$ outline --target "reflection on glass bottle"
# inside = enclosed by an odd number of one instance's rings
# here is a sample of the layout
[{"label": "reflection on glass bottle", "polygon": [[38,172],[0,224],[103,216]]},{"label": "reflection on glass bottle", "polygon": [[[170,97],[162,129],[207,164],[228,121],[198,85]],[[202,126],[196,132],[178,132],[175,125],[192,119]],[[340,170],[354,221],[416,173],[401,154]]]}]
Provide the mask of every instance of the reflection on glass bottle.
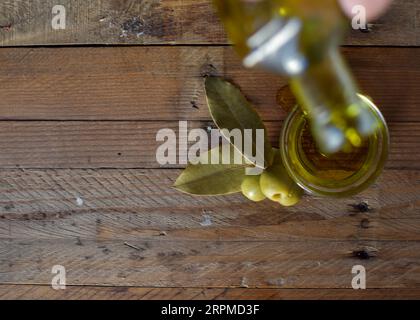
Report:
[{"label": "reflection on glass bottle", "polygon": [[245,65],[249,67],[259,66],[289,77],[292,90],[310,121],[311,132],[321,152],[327,154],[362,146],[364,139],[374,133],[378,126],[377,119],[373,117],[366,102],[358,96],[359,90],[348,68],[339,51],[339,46],[346,29],[346,20],[342,14],[336,0],[213,0],[231,39],[235,44],[238,52],[243,59]]}]

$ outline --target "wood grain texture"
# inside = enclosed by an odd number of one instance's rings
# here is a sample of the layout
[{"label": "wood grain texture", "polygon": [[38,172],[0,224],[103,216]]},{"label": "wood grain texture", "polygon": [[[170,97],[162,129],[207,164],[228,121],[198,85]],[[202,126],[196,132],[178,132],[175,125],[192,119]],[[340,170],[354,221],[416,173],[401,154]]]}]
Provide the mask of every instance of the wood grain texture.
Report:
[{"label": "wood grain texture", "polygon": [[[7,120],[178,120],[209,120],[203,85],[203,75],[212,74],[226,77],[238,85],[257,109],[264,120],[283,120],[287,114],[279,106],[290,108],[294,101],[287,87],[286,79],[259,71],[245,69],[231,48],[221,47],[132,47],[96,48],[9,48],[0,50],[0,119]],[[344,54],[348,58],[363,91],[373,98],[388,119],[394,121],[420,121],[420,92],[418,80],[420,76],[420,48],[344,48]]]},{"label": "wood grain texture", "polygon": [[[285,208],[267,202],[252,204],[239,195],[223,197],[189,197],[169,188],[180,170],[3,170],[0,175],[1,194],[0,237],[0,284],[50,284],[52,265],[61,264],[67,268],[69,285],[222,288],[350,288],[352,265],[363,264],[368,270],[369,288],[417,288],[420,270],[418,205],[420,182],[418,171],[387,171],[375,186],[358,196],[348,199],[336,200],[306,197],[300,206]],[[98,288],[91,292],[93,298],[106,297],[106,292]],[[359,206],[361,201],[369,203],[368,211]],[[5,295],[19,297],[19,291]],[[271,294],[275,298],[281,298],[281,292]],[[210,218],[211,224],[202,223]],[[228,272],[230,278],[222,277]],[[44,292],[46,298],[52,294]]]},{"label": "wood grain texture", "polygon": [[[180,139],[179,122],[138,121],[2,121],[0,127],[0,168],[161,168],[178,168],[184,165],[170,164],[160,165],[156,159],[156,150],[164,143],[155,139],[160,129],[172,129]],[[389,122],[392,139],[391,146],[387,168],[420,169],[420,155],[417,151],[420,147],[420,125],[416,123]],[[273,146],[277,146],[283,122],[265,122]],[[204,130],[213,124],[212,123],[189,121],[188,130],[199,128]],[[177,155],[183,155],[187,152],[181,150]]]},{"label": "wood grain texture", "polygon": [[[52,9],[57,3],[51,0],[44,1],[16,0],[5,0],[0,5],[0,45],[14,46],[21,45],[95,44],[224,44],[228,42],[224,33],[222,27],[214,13],[209,0],[97,0],[87,2],[82,0],[61,0],[60,4],[65,5],[67,12],[67,22],[65,30],[53,30],[51,26]],[[395,0],[389,13],[372,24],[369,33],[363,33],[359,31],[352,31],[346,43],[361,45],[386,45],[411,46],[420,44],[418,33],[419,27],[416,20],[419,9],[419,3],[415,0]]]},{"label": "wood grain texture", "polygon": [[386,14],[369,24],[369,32],[360,34],[360,30],[353,30],[352,28],[349,36],[348,43],[356,45],[368,45],[366,44],[382,46],[419,46],[420,42],[418,18],[419,16],[420,3],[416,0],[393,0],[391,7]]},{"label": "wood grain texture", "polygon": [[418,299],[420,293],[418,289],[382,289],[364,290],[342,289],[263,289],[243,288],[239,289],[235,288],[156,288],[134,287],[111,287],[89,286],[68,286],[65,290],[55,291],[50,286],[30,285],[0,285],[0,299],[4,300],[21,299],[38,299],[57,300],[61,299],[76,300],[83,300],[87,299],[98,300],[107,300],[111,298],[114,300],[233,300],[259,300],[263,299],[272,300],[313,300],[330,299],[351,300],[356,299],[360,300],[405,299]]},{"label": "wood grain texture", "polygon": [[[337,199],[306,197],[296,207],[286,208],[269,201],[250,203],[240,194],[216,197],[195,197],[183,194],[171,188],[180,170],[160,170],[0,170],[0,237],[1,241],[38,239],[49,240],[73,240],[78,239],[120,241],[165,239],[169,241],[211,240],[238,241],[290,241],[301,240],[310,241],[363,240],[372,241],[377,240],[420,241],[419,225],[420,171],[387,170],[376,184],[361,194],[351,198]],[[211,225],[203,224],[207,215]],[[368,207],[360,207],[360,203],[367,203]]]},{"label": "wood grain texture", "polygon": [[[126,246],[123,241],[67,239],[44,240],[40,239],[4,241],[0,242],[1,262],[0,284],[50,284],[53,277],[51,271],[54,264],[66,267],[67,285],[141,286],[164,287],[204,287],[293,288],[351,288],[352,272],[353,266],[361,264],[366,268],[369,288],[418,288],[420,276],[420,241],[361,241],[357,240],[335,241],[264,241],[260,240],[246,241],[203,240],[183,241],[166,240],[161,238],[147,241],[140,238],[129,243],[138,249]],[[364,250],[367,254],[356,254]]]},{"label": "wood grain texture", "polygon": [[[372,24],[370,33],[352,32],[346,44],[365,46],[342,48],[364,92],[373,97],[388,120],[392,138],[390,158],[384,173],[372,187],[357,196],[337,200],[306,196],[297,207],[285,208],[270,202],[251,203],[238,194],[224,197],[191,197],[170,188],[180,172],[178,166],[160,167],[155,160],[156,134],[162,128],[177,129],[178,120],[188,120],[191,129],[212,127],[204,98],[203,79],[204,75],[219,75],[230,79],[241,88],[258,109],[270,131],[270,138],[276,146],[286,111],[295,104],[285,79],[259,71],[244,69],[228,42],[208,0],[96,0],[92,1],[62,0],[68,12],[67,31],[52,31],[50,24],[53,1],[6,0],[0,3],[0,46],[95,44],[137,44],[146,46],[0,48],[0,299],[395,299],[420,298],[420,141],[420,93],[418,81],[420,74],[418,23],[419,3],[415,0],[395,0],[391,12]],[[356,263],[366,267],[368,291],[351,290],[351,269]],[[67,290],[51,290],[52,268],[57,263],[67,268]],[[374,47],[370,45],[403,47]]]},{"label": "wood grain texture", "polygon": [[20,0],[18,1],[2,1],[0,8],[0,23],[3,27],[0,31],[0,45],[39,45],[64,44],[200,44],[223,43],[227,42],[221,25],[213,12],[210,1],[204,0],[97,0],[87,2],[82,0],[63,0],[59,3],[65,6],[67,15],[66,30],[53,30],[51,25],[52,15],[52,7],[58,3],[52,0],[42,1]]}]

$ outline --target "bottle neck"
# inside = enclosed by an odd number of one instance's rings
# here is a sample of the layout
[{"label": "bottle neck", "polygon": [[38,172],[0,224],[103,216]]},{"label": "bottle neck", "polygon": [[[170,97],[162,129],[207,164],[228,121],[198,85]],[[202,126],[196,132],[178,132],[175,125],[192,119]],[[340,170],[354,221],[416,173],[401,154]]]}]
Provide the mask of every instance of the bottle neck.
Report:
[{"label": "bottle neck", "polygon": [[341,150],[347,139],[348,130],[354,126],[354,119],[351,119],[351,108],[357,110],[360,103],[360,99],[357,94],[359,90],[345,62],[340,53],[338,48],[328,48],[325,52],[315,57],[309,57],[308,67],[305,72],[291,78],[291,88],[303,110],[309,119],[311,124],[313,134],[322,152],[329,153],[333,153]]}]

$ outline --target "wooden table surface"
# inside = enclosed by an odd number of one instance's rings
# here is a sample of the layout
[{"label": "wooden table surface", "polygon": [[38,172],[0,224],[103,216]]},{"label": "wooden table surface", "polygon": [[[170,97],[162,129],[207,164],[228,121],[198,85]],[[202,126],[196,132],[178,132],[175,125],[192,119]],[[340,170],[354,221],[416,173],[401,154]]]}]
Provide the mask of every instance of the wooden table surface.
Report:
[{"label": "wooden table surface", "polygon": [[[179,120],[189,120],[190,128],[205,128],[211,124],[203,93],[203,75],[215,74],[232,79],[255,105],[269,127],[272,140],[276,142],[286,114],[278,104],[292,103],[285,79],[257,71],[245,70],[230,46],[208,0],[61,0],[67,11],[66,30],[53,30],[50,25],[54,1],[4,0],[0,3],[0,168],[0,298],[95,299],[213,299],[236,298],[246,299],[399,298],[420,298],[420,47],[420,2],[416,0],[396,0],[390,12],[372,25],[370,32],[353,31],[343,49],[363,89],[377,102],[388,121],[392,139],[390,157],[385,172],[374,186],[358,196],[339,200],[305,197],[300,205],[287,209],[268,202],[252,204],[239,195],[210,198],[184,195],[170,188],[181,169],[176,166],[160,167],[155,159],[157,131],[162,128],[177,128]],[[66,267],[67,285],[66,290],[53,290],[51,269],[55,264]],[[353,265],[363,265],[367,272],[367,290],[352,290]]]}]

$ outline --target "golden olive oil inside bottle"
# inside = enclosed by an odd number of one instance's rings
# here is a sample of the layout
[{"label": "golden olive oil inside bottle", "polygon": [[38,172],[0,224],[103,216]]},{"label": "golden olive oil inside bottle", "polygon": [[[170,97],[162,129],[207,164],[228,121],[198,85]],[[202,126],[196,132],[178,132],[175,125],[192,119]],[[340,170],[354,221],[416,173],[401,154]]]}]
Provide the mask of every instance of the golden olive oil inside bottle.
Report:
[{"label": "golden olive oil inside bottle", "polygon": [[359,95],[369,106],[369,111],[378,123],[378,131],[358,142],[358,146],[347,144],[341,151],[330,154],[323,153],[315,142],[312,133],[309,129],[307,117],[298,106],[291,112],[285,122],[280,140],[280,149],[283,162],[290,175],[297,184],[308,192],[317,195],[338,197],[354,195],[364,190],[373,183],[382,171],[387,159],[389,147],[389,133],[385,120],[377,107],[364,96]]},{"label": "golden olive oil inside bottle", "polygon": [[288,77],[291,89],[300,107],[295,108],[285,122],[280,144],[281,155],[283,163],[293,180],[306,191],[313,194],[338,197],[356,194],[371,185],[382,171],[388,155],[389,135],[386,123],[382,115],[375,105],[366,97],[359,94],[360,90],[339,50],[339,46],[345,34],[348,22],[342,13],[337,0],[213,0],[231,40],[247,68],[257,66]]},{"label": "golden olive oil inside bottle", "polygon": [[249,53],[249,47],[247,41],[253,34],[261,28],[273,18],[280,17],[296,17],[306,22],[303,32],[303,39],[302,44],[309,47],[318,47],[322,49],[331,41],[331,34],[335,34],[336,40],[340,40],[342,31],[345,27],[345,21],[339,13],[337,0],[228,0],[213,0],[220,17],[231,40],[235,45],[238,53],[242,57]]},{"label": "golden olive oil inside bottle", "polygon": [[298,147],[295,160],[300,163],[305,170],[311,173],[318,178],[327,181],[334,181],[347,179],[360,170],[368,157],[369,147],[372,142],[368,139],[363,140],[359,147],[355,147],[351,145],[346,146],[348,149],[344,151],[340,151],[333,154],[325,154],[320,151],[313,138],[307,123],[306,122],[298,140]]},{"label": "golden olive oil inside bottle", "polygon": [[349,144],[357,148],[363,140],[377,130],[378,123],[372,118],[364,101],[357,96],[359,89],[339,51],[339,46],[345,34],[347,22],[335,0],[213,0],[228,33],[240,56],[246,61],[259,61],[262,66],[288,77],[292,90],[302,109],[307,115],[311,132],[318,146],[323,153],[333,153],[341,151]]}]

